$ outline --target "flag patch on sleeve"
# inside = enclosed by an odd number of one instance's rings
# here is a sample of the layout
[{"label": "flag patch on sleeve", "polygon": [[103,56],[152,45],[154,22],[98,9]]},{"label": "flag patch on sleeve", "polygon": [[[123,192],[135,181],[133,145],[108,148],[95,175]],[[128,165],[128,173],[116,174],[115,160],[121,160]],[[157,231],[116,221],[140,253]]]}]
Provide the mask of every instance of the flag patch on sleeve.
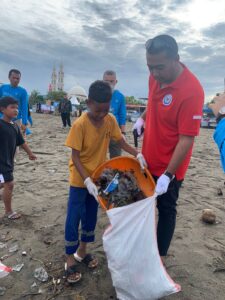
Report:
[{"label": "flag patch on sleeve", "polygon": [[202,116],[200,115],[194,115],[193,118],[193,120],[201,120],[202,118]]}]

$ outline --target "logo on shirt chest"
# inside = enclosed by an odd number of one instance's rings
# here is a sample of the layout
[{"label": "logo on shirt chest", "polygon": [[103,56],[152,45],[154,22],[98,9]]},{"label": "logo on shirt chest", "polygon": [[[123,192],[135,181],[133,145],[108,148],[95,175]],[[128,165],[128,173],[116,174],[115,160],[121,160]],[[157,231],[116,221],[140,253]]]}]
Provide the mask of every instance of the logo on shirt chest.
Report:
[{"label": "logo on shirt chest", "polygon": [[168,94],[164,96],[162,101],[163,103],[163,105],[168,106],[171,104],[173,99],[171,94]]}]

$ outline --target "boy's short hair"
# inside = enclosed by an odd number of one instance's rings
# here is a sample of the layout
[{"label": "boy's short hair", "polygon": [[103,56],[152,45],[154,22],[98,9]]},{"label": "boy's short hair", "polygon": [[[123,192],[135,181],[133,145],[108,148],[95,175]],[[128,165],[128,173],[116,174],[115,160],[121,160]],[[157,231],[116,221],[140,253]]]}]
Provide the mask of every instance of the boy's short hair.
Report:
[{"label": "boy's short hair", "polygon": [[6,107],[10,105],[17,104],[18,106],[18,101],[14,98],[9,96],[5,96],[5,97],[0,98],[0,110],[3,108],[8,108]]},{"label": "boy's short hair", "polygon": [[8,77],[10,77],[12,73],[15,73],[21,76],[21,72],[17,69],[11,69],[9,72]]},{"label": "boy's short hair", "polygon": [[89,88],[89,92],[88,97],[89,99],[99,103],[106,103],[110,102],[112,95],[112,91],[110,86],[109,83],[101,80],[97,80],[91,84]]}]

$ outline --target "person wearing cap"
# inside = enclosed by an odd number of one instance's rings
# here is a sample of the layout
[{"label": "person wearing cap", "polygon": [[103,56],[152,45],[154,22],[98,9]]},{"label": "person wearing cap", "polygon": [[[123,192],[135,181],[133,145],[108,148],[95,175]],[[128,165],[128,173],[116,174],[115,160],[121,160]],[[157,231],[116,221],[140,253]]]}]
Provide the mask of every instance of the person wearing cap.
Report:
[{"label": "person wearing cap", "polygon": [[142,152],[147,161],[148,167],[156,182],[157,205],[159,216],[157,230],[157,235],[159,252],[162,257],[166,256],[174,233],[176,221],[176,207],[180,188],[190,161],[194,140],[199,133],[200,124],[204,99],[204,93],[201,85],[195,76],[180,60],[178,52],[178,47],[175,39],[168,35],[160,35],[146,41],[146,53],[147,65],[150,71],[149,82],[149,92],[147,109],[134,125],[133,129],[137,129],[140,136],[143,125],[145,127]]},{"label": "person wearing cap", "polygon": [[[110,111],[115,117],[120,128],[122,134],[125,139],[126,133],[126,101],[124,96],[119,90],[115,89],[115,87],[118,81],[117,82],[116,72],[112,70],[106,70],[103,75],[103,81],[108,82],[112,90],[112,96],[110,104]],[[122,152],[119,144],[113,140],[110,141],[109,149],[110,159],[121,155]]]}]

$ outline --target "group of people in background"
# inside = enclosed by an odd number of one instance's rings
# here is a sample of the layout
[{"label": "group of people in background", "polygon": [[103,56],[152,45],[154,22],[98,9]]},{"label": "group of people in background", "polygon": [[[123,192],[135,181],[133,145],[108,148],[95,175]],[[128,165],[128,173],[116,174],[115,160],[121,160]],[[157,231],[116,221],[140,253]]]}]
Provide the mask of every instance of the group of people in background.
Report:
[{"label": "group of people in background", "polygon": [[[79,268],[79,263],[84,263],[90,269],[96,268],[98,264],[98,258],[87,252],[87,243],[94,241],[98,207],[98,190],[91,178],[92,172],[106,160],[108,148],[111,158],[121,155],[122,149],[137,158],[141,168],[148,168],[156,183],[158,217],[157,236],[159,251],[162,258],[166,256],[173,236],[176,224],[177,204],[180,189],[190,162],[194,141],[199,132],[204,100],[204,90],[196,77],[180,60],[177,43],[174,38],[168,35],[160,35],[146,41],[146,61],[150,72],[148,102],[146,110],[134,125],[133,129],[137,130],[139,137],[144,130],[142,152],[138,151],[126,142],[126,104],[125,97],[115,87],[117,83],[116,73],[110,69],[104,72],[102,80],[98,80],[90,85],[87,102],[88,110],[71,125],[70,114],[73,108],[70,101],[66,95],[59,105],[59,109],[64,127],[71,127],[66,140],[66,146],[71,148],[71,158],[69,163],[70,179],[70,184],[68,205],[65,229],[66,274],[68,283],[74,283],[80,281],[82,275]],[[0,125],[0,138],[5,142],[0,144],[0,177],[5,190],[3,198],[8,218],[13,212],[11,206],[7,205],[9,197],[8,187],[13,181],[13,176],[7,176],[13,173],[13,159],[16,146],[21,145],[28,154],[30,159],[37,159],[24,141],[15,122],[19,123],[22,132],[26,129],[28,112],[28,99],[26,91],[18,85],[21,75],[18,70],[11,70],[9,74],[10,84],[0,87],[0,109],[3,115]],[[225,136],[225,95],[221,95],[210,105],[217,118],[218,124],[214,137],[221,153],[221,160],[225,172],[225,148],[224,144]],[[8,144],[13,144],[10,151],[10,157],[6,157],[4,152]],[[18,105],[19,113],[16,118],[16,105]],[[81,236],[78,229],[81,222]],[[17,102],[11,102],[14,97]]]}]

